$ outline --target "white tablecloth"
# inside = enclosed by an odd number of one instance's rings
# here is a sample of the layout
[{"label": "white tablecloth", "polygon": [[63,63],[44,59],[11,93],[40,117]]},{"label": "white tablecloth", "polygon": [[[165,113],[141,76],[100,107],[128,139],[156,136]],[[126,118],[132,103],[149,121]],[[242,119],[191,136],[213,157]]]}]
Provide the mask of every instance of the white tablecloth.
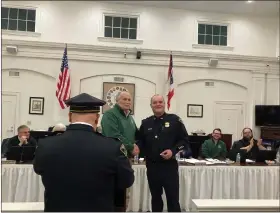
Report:
[{"label": "white tablecloth", "polygon": [[[278,166],[179,166],[180,188],[180,200],[181,208],[187,211],[193,209],[191,199],[279,199],[280,177],[279,179],[280,167]],[[11,165],[2,165],[2,202],[40,202],[44,200],[44,188],[41,182],[41,178],[34,173],[32,165]],[[144,165],[134,165],[135,175],[135,181],[131,189],[130,199],[128,211],[146,211],[151,210],[151,197],[146,176],[146,169]],[[165,210],[166,206],[165,196],[164,194]]]}]

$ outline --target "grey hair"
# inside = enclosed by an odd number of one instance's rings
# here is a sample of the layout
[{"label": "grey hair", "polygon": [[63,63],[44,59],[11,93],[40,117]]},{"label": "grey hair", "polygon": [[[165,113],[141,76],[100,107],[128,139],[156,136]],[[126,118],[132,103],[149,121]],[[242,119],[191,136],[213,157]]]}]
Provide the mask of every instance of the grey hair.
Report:
[{"label": "grey hair", "polygon": [[120,97],[122,92],[121,91],[117,93],[116,97],[116,101],[117,103]]},{"label": "grey hair", "polygon": [[126,93],[131,94],[127,91],[121,91],[117,93],[116,97],[116,101],[117,103],[122,93]]},{"label": "grey hair", "polygon": [[163,96],[159,94],[156,94],[152,96],[150,100],[150,104],[152,104],[153,98],[157,96],[158,96],[162,97],[164,104],[165,102],[165,100]]},{"label": "grey hair", "polygon": [[66,126],[64,124],[60,123],[57,124],[53,127],[52,132],[62,131],[66,131]]}]

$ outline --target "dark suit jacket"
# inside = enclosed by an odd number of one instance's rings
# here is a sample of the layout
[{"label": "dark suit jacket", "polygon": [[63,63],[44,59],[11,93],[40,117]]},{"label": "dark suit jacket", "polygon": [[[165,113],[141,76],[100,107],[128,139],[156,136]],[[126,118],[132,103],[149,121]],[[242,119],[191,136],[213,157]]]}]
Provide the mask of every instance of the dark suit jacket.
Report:
[{"label": "dark suit jacket", "polygon": [[236,141],[234,142],[231,149],[229,153],[229,158],[234,161],[236,160],[236,156],[239,152],[241,156],[241,162],[243,162],[247,159],[251,159],[255,160],[259,152],[259,149],[257,145],[257,140],[254,139],[254,144],[250,151],[248,153],[246,150],[242,150],[240,149],[247,146],[251,143],[249,141],[245,141],[242,139],[238,141]]},{"label": "dark suit jacket", "polygon": [[134,174],[128,159],[123,152],[120,151],[121,143],[111,138],[107,138],[98,133],[94,132],[92,126],[81,124],[71,124],[68,128],[65,133],[56,136],[52,136],[39,140],[38,147],[35,154],[34,165],[34,169],[36,173],[42,176],[42,181],[45,188],[45,211],[68,212],[66,211],[79,212],[114,211],[114,196],[115,188],[125,189],[131,186],[134,181]]},{"label": "dark suit jacket", "polygon": [[1,157],[6,157],[6,155],[8,151],[9,146],[9,142],[10,138],[5,138],[7,139],[3,139],[1,146]]},{"label": "dark suit jacket", "polygon": [[[15,136],[9,139],[8,146],[8,153],[10,149],[13,146],[19,146],[20,142],[18,138],[18,135]],[[24,146],[35,146],[36,148],[37,144],[37,141],[33,138],[31,137],[27,140],[28,144],[21,145]]]}]

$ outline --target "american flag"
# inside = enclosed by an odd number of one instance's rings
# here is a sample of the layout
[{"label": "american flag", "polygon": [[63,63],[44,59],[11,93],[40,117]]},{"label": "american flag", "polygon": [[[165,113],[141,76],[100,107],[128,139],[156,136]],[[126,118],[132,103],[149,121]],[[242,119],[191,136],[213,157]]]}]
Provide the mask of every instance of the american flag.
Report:
[{"label": "american flag", "polygon": [[68,64],[67,49],[67,45],[64,50],[60,72],[59,77],[57,84],[56,96],[62,109],[64,109],[68,106],[63,102],[66,100],[70,98],[70,74]]},{"label": "american flag", "polygon": [[174,95],[174,85],[173,70],[173,58],[171,53],[170,55],[170,59],[168,73],[169,90],[167,97],[168,97],[167,106],[168,110],[170,109],[171,101],[171,100]]}]

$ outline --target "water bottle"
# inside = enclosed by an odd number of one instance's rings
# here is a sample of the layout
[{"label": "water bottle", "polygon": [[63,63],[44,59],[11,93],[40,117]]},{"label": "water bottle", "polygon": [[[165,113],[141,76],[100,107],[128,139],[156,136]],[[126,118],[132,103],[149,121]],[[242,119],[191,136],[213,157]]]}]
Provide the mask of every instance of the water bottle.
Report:
[{"label": "water bottle", "polygon": [[176,157],[177,162],[180,158],[180,153],[178,152],[175,157]]},{"label": "water bottle", "polygon": [[236,157],[236,164],[240,165],[241,157],[240,153],[238,153]]},{"label": "water bottle", "polygon": [[278,151],[276,157],[276,163],[279,164],[280,164],[280,148],[279,146]]},{"label": "water bottle", "polygon": [[139,162],[139,157],[140,156],[136,155],[134,157],[134,164],[138,164]]}]

